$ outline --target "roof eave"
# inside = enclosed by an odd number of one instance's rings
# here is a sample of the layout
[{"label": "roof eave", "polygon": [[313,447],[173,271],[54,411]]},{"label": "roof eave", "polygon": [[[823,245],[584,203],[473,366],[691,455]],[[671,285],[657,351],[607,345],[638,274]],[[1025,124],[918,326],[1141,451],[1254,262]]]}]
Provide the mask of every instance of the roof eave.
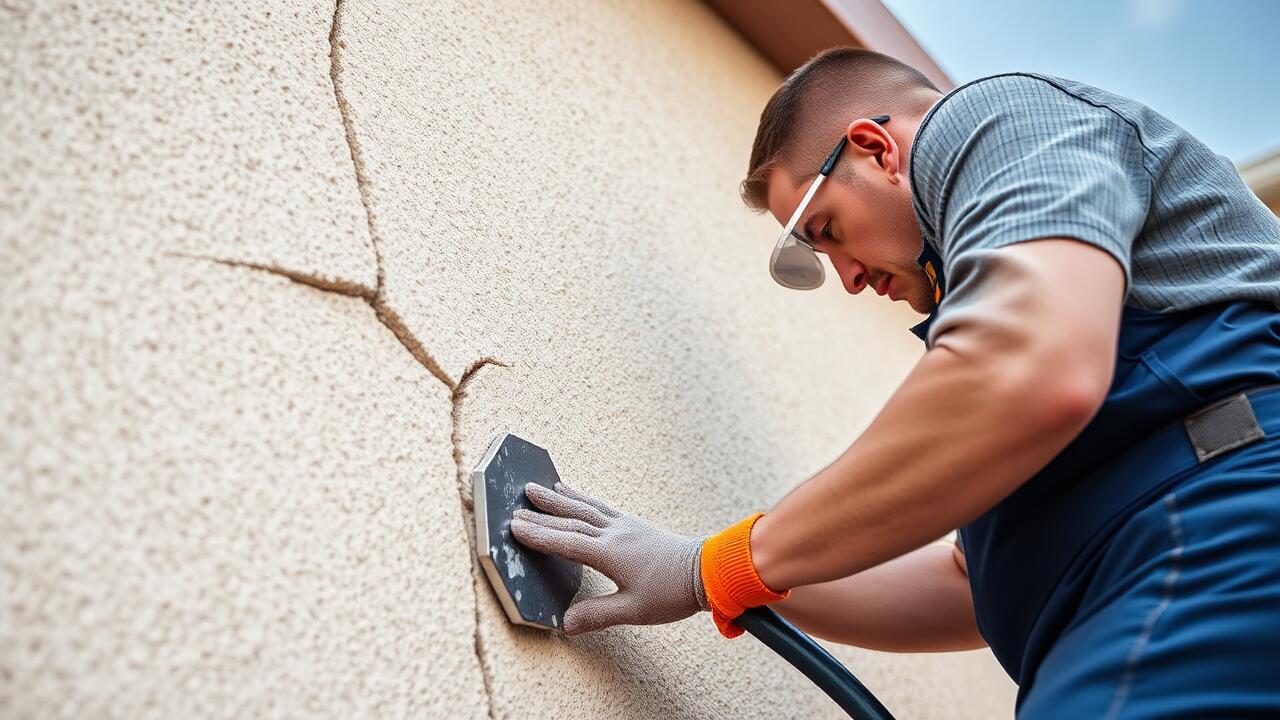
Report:
[{"label": "roof eave", "polygon": [[890,55],[921,71],[944,92],[953,88],[955,84],[889,10],[878,0],[789,0],[783,3],[772,0],[707,0],[705,1],[785,76],[816,54],[828,48],[845,46],[860,47]]}]

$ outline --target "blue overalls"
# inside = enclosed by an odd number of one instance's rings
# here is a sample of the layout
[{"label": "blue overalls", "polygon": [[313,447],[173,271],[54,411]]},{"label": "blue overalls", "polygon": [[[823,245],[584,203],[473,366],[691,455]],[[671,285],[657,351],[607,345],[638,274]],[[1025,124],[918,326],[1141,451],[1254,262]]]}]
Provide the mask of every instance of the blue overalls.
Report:
[{"label": "blue overalls", "polygon": [[[1017,713],[1019,718],[1188,718],[1257,717],[1280,718],[1280,310],[1258,302],[1232,302],[1167,314],[1126,307],[1123,313],[1114,381],[1103,406],[1082,433],[1040,472],[997,505],[960,530],[979,629],[999,661],[1019,686]],[[941,261],[926,240],[919,263],[936,282],[938,298],[945,290]],[[923,338],[934,315],[911,331]]]}]

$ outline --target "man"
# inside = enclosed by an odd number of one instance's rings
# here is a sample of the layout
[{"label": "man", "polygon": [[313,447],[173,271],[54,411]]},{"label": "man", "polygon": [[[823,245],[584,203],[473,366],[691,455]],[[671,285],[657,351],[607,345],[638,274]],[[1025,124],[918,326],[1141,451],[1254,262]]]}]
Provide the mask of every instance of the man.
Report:
[{"label": "man", "polygon": [[[742,633],[732,620],[746,608],[766,604],[819,637],[877,649],[930,652],[988,645],[1019,686],[1018,711],[1023,718],[1280,716],[1280,436],[1280,223],[1244,186],[1233,166],[1173,123],[1138,103],[1077,82],[1022,72],[983,78],[943,95],[919,72],[877,53],[842,48],[819,56],[791,75],[764,108],[742,192],[745,202],[786,224],[769,269],[780,284],[806,290],[822,283],[824,254],[850,294],[869,288],[929,315],[914,331],[928,342],[924,356],[863,435],[836,460],[777,504],[705,539],[681,538],[568,488],[526,490],[539,512],[520,511],[512,531],[527,546],[587,563],[615,579],[620,592],[580,601],[564,617],[570,635],[615,625],[672,622],[706,608],[728,638]],[[957,548],[927,544],[959,527]]]}]

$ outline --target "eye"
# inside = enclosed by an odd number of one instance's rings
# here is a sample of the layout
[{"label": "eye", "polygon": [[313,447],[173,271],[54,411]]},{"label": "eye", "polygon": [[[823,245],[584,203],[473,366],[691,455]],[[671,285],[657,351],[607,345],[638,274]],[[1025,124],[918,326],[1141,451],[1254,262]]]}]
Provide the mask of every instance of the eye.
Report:
[{"label": "eye", "polygon": [[820,231],[820,235],[822,239],[834,242],[834,238],[831,230],[831,226],[829,221],[825,223]]}]

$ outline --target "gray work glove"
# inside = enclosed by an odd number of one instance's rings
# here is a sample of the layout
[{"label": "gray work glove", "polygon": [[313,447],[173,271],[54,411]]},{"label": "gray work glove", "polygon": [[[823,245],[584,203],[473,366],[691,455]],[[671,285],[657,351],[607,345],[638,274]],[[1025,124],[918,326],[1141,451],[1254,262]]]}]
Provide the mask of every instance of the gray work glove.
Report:
[{"label": "gray work glove", "polygon": [[707,608],[700,572],[700,551],[705,538],[697,539],[676,535],[634,515],[619,512],[602,501],[576,492],[563,483],[556,483],[554,491],[536,483],[526,484],[525,493],[533,505],[544,512],[516,509],[511,524],[512,533],[520,543],[535,550],[585,564],[608,576],[619,588],[615,593],[584,599],[571,605],[564,616],[563,629],[570,636],[623,624],[649,625],[676,622]]}]

